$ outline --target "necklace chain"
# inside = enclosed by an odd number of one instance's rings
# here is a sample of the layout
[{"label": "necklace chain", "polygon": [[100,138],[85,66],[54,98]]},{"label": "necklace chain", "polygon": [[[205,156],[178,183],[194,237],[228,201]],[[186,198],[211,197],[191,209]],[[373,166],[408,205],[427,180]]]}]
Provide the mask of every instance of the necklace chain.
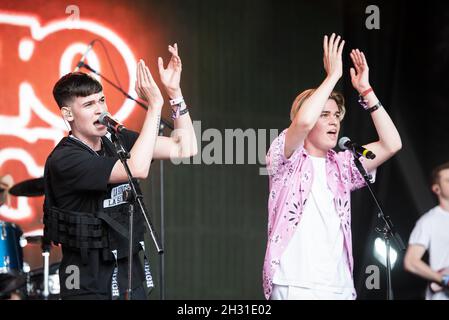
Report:
[{"label": "necklace chain", "polygon": [[[98,152],[94,150],[88,145],[78,138],[76,137],[72,134],[70,134],[69,137],[80,142],[81,143],[92,151],[98,156],[100,156]],[[100,139],[101,146],[100,151],[103,147],[103,142],[101,138]]]}]

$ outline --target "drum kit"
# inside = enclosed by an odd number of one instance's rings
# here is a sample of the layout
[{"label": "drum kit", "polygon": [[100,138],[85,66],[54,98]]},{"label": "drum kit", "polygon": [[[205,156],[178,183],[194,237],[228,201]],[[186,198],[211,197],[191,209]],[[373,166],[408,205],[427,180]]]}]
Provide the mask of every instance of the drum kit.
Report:
[{"label": "drum kit", "polygon": [[[49,249],[42,249],[42,255],[44,259],[44,267],[30,271],[29,265],[23,260],[23,247],[29,244],[40,244],[42,247],[42,234],[24,234],[19,226],[13,223],[0,221],[0,300],[5,299],[30,299],[37,300],[58,299],[60,290],[58,273],[59,263],[49,264]],[[10,195],[17,196],[33,197],[44,195],[44,183],[43,178],[38,178],[24,181],[15,185],[9,189],[0,183],[0,194],[8,192]]]}]

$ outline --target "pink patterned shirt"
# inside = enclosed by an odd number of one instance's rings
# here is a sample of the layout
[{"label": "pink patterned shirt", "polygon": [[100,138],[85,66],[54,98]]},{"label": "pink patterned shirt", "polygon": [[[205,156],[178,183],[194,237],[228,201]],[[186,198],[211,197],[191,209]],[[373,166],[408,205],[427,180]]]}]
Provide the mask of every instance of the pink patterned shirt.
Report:
[{"label": "pink patterned shirt", "polygon": [[[273,285],[272,281],[282,255],[294,233],[302,215],[304,206],[307,201],[312,184],[313,176],[312,161],[303,146],[299,147],[288,160],[284,155],[285,129],[272,143],[267,154],[267,167],[269,175],[269,186],[270,190],[268,204],[268,239],[263,271],[263,286],[266,299],[270,298]],[[346,251],[348,255],[349,267],[352,275],[353,268],[350,203],[350,192],[367,185],[355,166],[352,152],[346,151],[337,153],[333,150],[329,150],[326,157],[327,184],[330,189],[335,196],[334,201],[337,213],[340,217]]]}]

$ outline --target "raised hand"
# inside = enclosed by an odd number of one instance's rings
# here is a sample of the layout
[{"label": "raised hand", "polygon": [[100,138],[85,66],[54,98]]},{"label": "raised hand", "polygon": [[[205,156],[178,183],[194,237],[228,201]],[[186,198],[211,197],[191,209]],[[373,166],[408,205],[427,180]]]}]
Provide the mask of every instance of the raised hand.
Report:
[{"label": "raised hand", "polygon": [[137,67],[137,75],[136,80],[135,89],[137,93],[140,98],[148,103],[148,108],[162,108],[164,102],[162,95],[149,70],[144,61],[140,60]]},{"label": "raised hand", "polygon": [[181,96],[180,82],[182,67],[182,63],[180,58],[178,54],[178,47],[176,43],[173,46],[169,45],[168,48],[169,51],[172,55],[166,69],[164,66],[163,60],[160,56],[158,59],[158,64],[161,82],[162,82],[166,90],[168,95],[173,99]]},{"label": "raised hand", "polygon": [[336,36],[333,32],[329,39],[328,36],[324,36],[323,45],[324,52],[323,56],[323,60],[324,68],[326,72],[328,77],[334,77],[338,79],[342,76],[343,71],[342,64],[342,53],[345,41],[341,40],[341,36]]},{"label": "raised hand", "polygon": [[369,77],[369,68],[365,57],[363,52],[357,49],[351,51],[350,56],[355,67],[350,69],[351,81],[354,88],[360,93],[370,88]]}]

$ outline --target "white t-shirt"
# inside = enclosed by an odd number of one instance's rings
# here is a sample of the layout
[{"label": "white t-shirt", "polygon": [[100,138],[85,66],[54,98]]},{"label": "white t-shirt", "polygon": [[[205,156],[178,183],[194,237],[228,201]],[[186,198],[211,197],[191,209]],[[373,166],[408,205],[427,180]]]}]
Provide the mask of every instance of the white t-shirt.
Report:
[{"label": "white t-shirt", "polygon": [[[449,267],[449,212],[443,210],[440,206],[436,206],[423,215],[417,222],[410,236],[409,244],[422,245],[425,249],[429,251],[429,265],[434,270],[438,270]],[[434,294],[428,289],[426,291],[426,299],[431,300],[449,300],[449,295],[443,292],[441,292]]]},{"label": "white t-shirt", "polygon": [[314,170],[311,192],[305,205],[303,214],[295,232],[280,260],[280,265],[273,278],[273,284],[293,286],[330,292],[339,294],[350,292],[349,296],[355,296],[354,284],[347,260],[347,253],[344,246],[344,237],[334,203],[334,196],[328,187],[325,163],[325,158],[311,157]]}]

